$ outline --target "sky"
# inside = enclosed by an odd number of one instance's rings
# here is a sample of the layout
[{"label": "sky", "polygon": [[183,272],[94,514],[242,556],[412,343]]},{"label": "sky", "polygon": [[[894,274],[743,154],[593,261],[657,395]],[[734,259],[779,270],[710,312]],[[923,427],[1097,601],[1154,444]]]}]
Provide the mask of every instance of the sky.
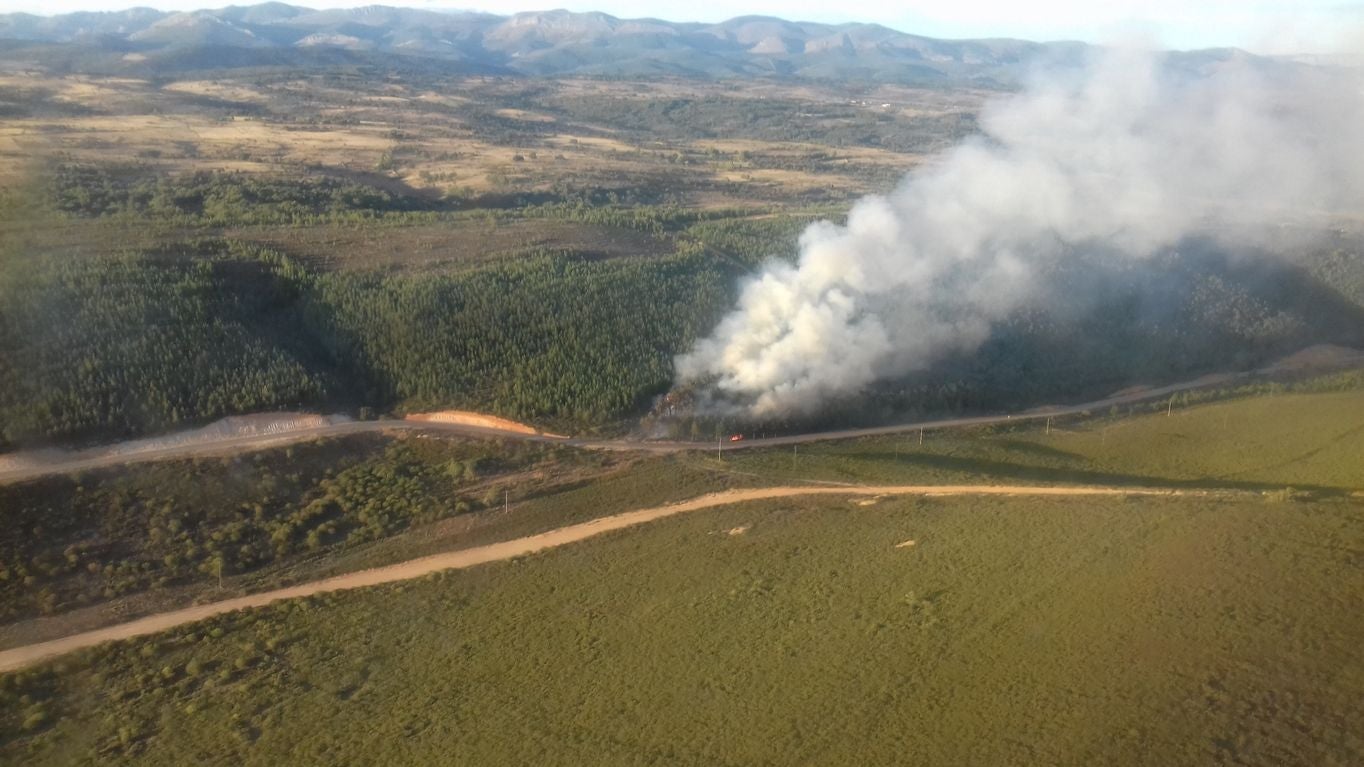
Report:
[{"label": "sky", "polygon": [[[503,14],[560,7],[576,11],[594,10],[625,18],[652,17],[675,21],[719,21],[741,15],[772,15],[791,20],[879,23],[905,32],[946,38],[1011,37],[1038,40],[1130,41],[1136,39],[1171,48],[1236,47],[1267,54],[1330,53],[1357,54],[1364,49],[1364,0],[1053,0],[864,0],[858,3],[831,3],[826,0],[389,0],[380,4],[437,9],[472,9]],[[228,2],[205,0],[0,0],[0,11],[20,11],[47,15],[82,10],[118,10],[138,4],[169,11],[221,7]],[[311,7],[341,7],[375,4],[372,0],[301,0],[295,4]],[[237,0],[237,4],[251,4],[256,0]]]}]

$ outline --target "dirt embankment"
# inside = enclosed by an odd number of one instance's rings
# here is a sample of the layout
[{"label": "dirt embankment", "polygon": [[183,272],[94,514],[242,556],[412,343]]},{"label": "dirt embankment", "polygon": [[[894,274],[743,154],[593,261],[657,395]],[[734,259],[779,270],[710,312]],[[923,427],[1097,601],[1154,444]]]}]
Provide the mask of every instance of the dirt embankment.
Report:
[{"label": "dirt embankment", "polygon": [[280,589],[149,616],[134,621],[0,652],[0,672],[14,671],[52,657],[106,642],[151,634],[232,611],[263,606],[282,599],[305,597],[325,592],[354,589],[412,579],[443,570],[458,569],[528,555],[677,514],[743,502],[801,496],[984,495],[1007,496],[1065,496],[1200,495],[1204,492],[1154,488],[1019,486],[851,486],[831,487],[789,486],[732,490],[708,494],[687,501],[608,516],[518,539],[424,557],[384,567],[365,570]]},{"label": "dirt embankment", "polygon": [[568,439],[568,437],[543,431],[531,426],[507,419],[470,411],[447,410],[428,413],[419,413],[406,415],[404,420],[416,422],[445,423],[499,430],[523,434]]},{"label": "dirt embankment", "polygon": [[264,439],[315,430],[352,421],[348,416],[280,412],[227,417],[200,428],[102,446],[76,450],[51,449],[23,451],[0,455],[0,474],[56,464],[106,460],[122,457],[134,458],[146,454],[154,454],[239,439]]},{"label": "dirt embankment", "polygon": [[348,416],[281,412],[226,417],[200,429],[175,433],[159,437],[138,440],[96,450],[109,453],[122,453],[164,449],[170,447],[237,438],[278,435],[309,430],[351,421]]}]

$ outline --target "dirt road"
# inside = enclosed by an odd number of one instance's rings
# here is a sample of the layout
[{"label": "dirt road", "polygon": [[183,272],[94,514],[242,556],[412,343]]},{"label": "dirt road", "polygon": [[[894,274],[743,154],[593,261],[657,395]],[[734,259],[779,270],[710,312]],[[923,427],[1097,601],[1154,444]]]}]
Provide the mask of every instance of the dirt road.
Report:
[{"label": "dirt road", "polygon": [[[0,455],[0,485],[46,476],[141,462],[239,454],[321,438],[354,434],[405,431],[439,431],[466,436],[552,443],[587,449],[641,451],[662,453],[717,449],[714,442],[615,440],[592,440],[436,421],[393,420],[355,421],[332,415],[330,423],[263,434],[223,437],[181,442],[155,438],[76,451],[51,450]],[[1158,388],[1135,391],[1097,401],[1062,407],[1039,408],[1016,414],[932,420],[879,427],[840,430],[722,443],[723,451],[741,450],[938,429],[1021,422],[1103,410],[1113,405],[1160,398],[1176,392],[1222,384],[1245,377],[1251,374],[1224,374]]]},{"label": "dirt road", "polygon": [[717,492],[674,504],[627,512],[512,540],[435,555],[238,598],[171,611],[112,626],[0,652],[0,672],[15,671],[46,659],[105,642],[155,633],[220,614],[269,604],[275,601],[408,580],[439,571],[464,568],[539,552],[680,513],[751,501],[801,496],[828,495],[840,496],[943,495],[1064,496],[1200,495],[1204,492],[1154,488],[1011,486],[909,486],[786,486]]},{"label": "dirt road", "polygon": [[[180,435],[168,435],[74,451],[48,450],[0,454],[0,485],[45,476],[140,462],[245,453],[319,438],[353,434],[404,431],[441,431],[466,436],[552,443],[588,449],[669,452],[717,449],[713,442],[578,439],[543,433],[526,433],[531,427],[501,428],[435,420],[395,420],[353,421],[349,417],[288,414],[292,419],[312,418],[321,425],[294,427],[258,434],[179,440]],[[1318,345],[1304,350],[1266,368],[1249,372],[1213,374],[1161,387],[1127,389],[1103,399],[1074,405],[1039,407],[1021,413],[933,420],[884,426],[812,433],[721,443],[721,450],[742,450],[939,429],[1023,422],[1106,410],[1112,406],[1161,399],[1178,392],[1218,386],[1295,369],[1322,372],[1364,365],[1364,353],[1349,348]],[[224,419],[270,418],[270,413]],[[213,425],[199,431],[212,431]]]},{"label": "dirt road", "polygon": [[354,421],[346,420],[270,433],[222,437],[188,442],[177,442],[173,439],[163,445],[159,437],[136,441],[144,444],[124,443],[74,451],[48,450],[0,455],[0,484],[18,482],[46,475],[68,473],[128,464],[164,460],[231,455],[290,445],[319,438],[389,431],[443,431],[471,437],[513,438],[518,440],[562,443],[568,441],[563,438],[458,424],[396,420]]}]

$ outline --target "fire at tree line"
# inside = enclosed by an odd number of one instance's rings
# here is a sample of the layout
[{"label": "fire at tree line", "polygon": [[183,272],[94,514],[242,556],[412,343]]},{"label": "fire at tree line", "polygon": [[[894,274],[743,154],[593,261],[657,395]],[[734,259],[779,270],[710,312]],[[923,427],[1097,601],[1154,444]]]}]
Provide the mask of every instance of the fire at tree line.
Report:
[{"label": "fire at tree line", "polygon": [[[688,417],[689,392],[673,389],[673,359],[709,330],[731,304],[742,275],[784,249],[788,258],[809,215],[754,219],[750,212],[557,203],[484,212],[495,220],[589,221],[649,233],[673,250],[649,257],[601,259],[579,252],[529,249],[515,258],[445,274],[372,273],[321,268],[266,246],[218,236],[223,226],[277,221],[285,208],[300,221],[365,221],[374,227],[436,222],[455,227],[484,225],[467,211],[416,210],[417,202],[335,181],[262,180],[231,174],[155,179],[137,186],[68,167],[47,187],[6,196],[9,216],[30,215],[35,204],[49,215],[205,229],[184,243],[77,260],[11,246],[1,262],[0,438],[11,446],[117,438],[162,431],[235,413],[302,408],[379,412],[463,407],[575,431],[632,429],[653,409],[650,430],[667,436],[706,439],[740,430],[734,420]],[[1191,241],[1157,258],[1167,270],[1132,270],[1117,274],[1079,310],[1020,312],[1001,324],[978,352],[945,361],[930,371],[878,384],[853,401],[835,402],[817,418],[750,423],[765,431],[1005,409],[1108,393],[1130,382],[1171,380],[1209,371],[1250,367],[1318,341],[1357,345],[1364,340],[1364,310],[1342,297],[1364,293],[1364,273],[1345,242],[1317,246],[1297,267],[1250,265],[1211,242]],[[1112,268],[1096,256],[1093,269]]]}]

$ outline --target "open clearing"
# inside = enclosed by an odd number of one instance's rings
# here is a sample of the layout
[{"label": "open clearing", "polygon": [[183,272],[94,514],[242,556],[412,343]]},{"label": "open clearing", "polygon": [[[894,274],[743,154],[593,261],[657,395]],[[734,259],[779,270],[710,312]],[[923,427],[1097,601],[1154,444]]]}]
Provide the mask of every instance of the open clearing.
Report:
[{"label": "open clearing", "polygon": [[1187,491],[1145,488],[981,486],[953,486],[811,487],[781,487],[735,490],[705,495],[688,501],[609,516],[523,538],[431,556],[394,565],[357,572],[300,585],[145,617],[139,620],[50,641],[0,652],[0,672],[17,670],[44,659],[104,642],[146,635],[232,611],[263,606],[281,599],[291,599],[412,579],[448,569],[460,569],[531,554],[677,514],[725,505],[797,496],[824,495],[864,495],[877,496],[915,494],[936,497],[953,495],[1054,496],[1109,496],[1184,495]]}]

